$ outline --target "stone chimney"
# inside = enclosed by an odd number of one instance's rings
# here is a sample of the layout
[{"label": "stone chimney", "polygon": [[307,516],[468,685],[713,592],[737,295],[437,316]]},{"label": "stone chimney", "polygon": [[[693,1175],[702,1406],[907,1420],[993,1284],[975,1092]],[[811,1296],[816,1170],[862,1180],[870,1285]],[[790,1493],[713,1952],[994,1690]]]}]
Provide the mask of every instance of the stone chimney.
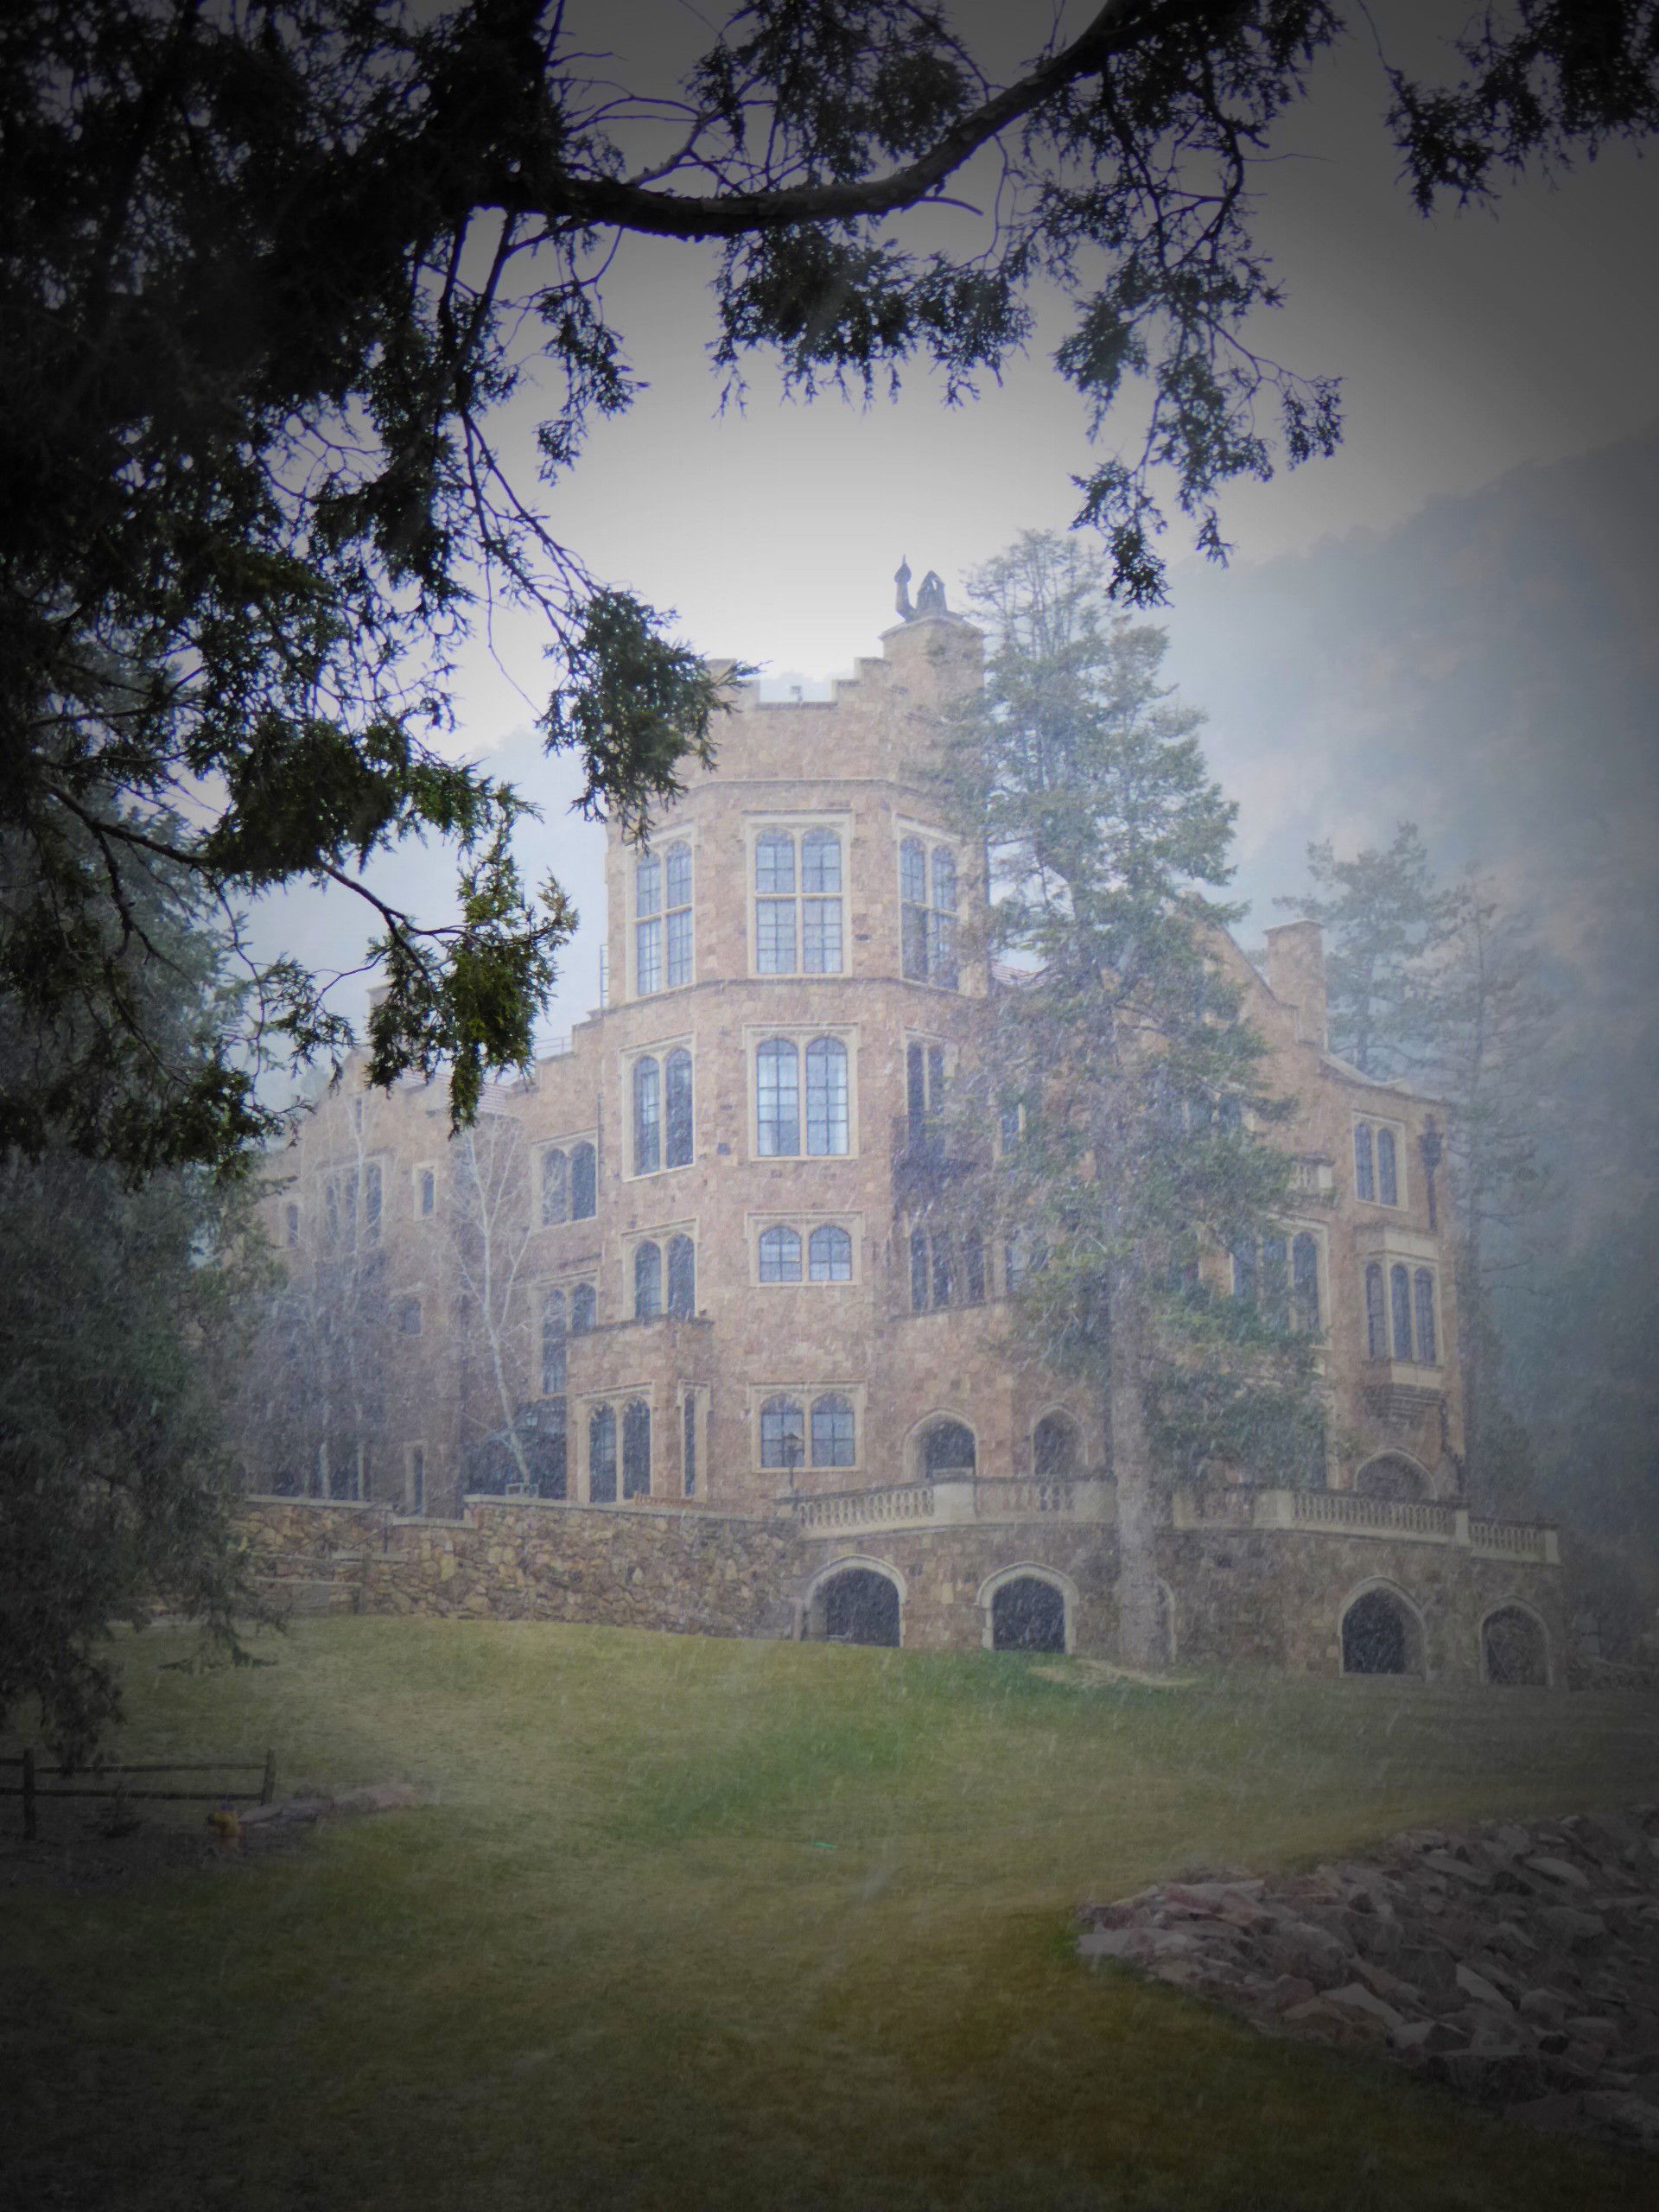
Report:
[{"label": "stone chimney", "polygon": [[1316,921],[1305,919],[1270,928],[1267,932],[1267,968],[1268,985],[1276,997],[1294,1011],[1296,1039],[1324,1049],[1327,1046],[1326,988],[1321,925]]}]

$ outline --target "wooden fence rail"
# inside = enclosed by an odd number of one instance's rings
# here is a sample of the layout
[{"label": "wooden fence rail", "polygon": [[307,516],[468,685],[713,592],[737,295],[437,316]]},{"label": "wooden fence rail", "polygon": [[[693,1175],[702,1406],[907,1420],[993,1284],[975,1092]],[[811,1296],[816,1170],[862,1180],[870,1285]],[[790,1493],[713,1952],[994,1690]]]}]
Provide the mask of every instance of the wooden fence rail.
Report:
[{"label": "wooden fence rail", "polygon": [[[22,1800],[24,1840],[35,1840],[37,1834],[37,1801],[42,1797],[69,1799],[224,1802],[270,1802],[276,1789],[275,1750],[268,1751],[263,1761],[151,1762],[100,1766],[86,1770],[37,1766],[35,1751],[27,1749],[19,1756],[0,1757],[0,1768],[21,1768],[21,1782],[15,1785],[0,1783],[0,1796],[19,1796]],[[128,1789],[124,1782],[112,1788],[84,1785],[63,1789],[41,1789],[39,1776],[73,1782],[84,1770],[92,1784],[109,1776],[164,1774],[261,1774],[258,1790]]]}]

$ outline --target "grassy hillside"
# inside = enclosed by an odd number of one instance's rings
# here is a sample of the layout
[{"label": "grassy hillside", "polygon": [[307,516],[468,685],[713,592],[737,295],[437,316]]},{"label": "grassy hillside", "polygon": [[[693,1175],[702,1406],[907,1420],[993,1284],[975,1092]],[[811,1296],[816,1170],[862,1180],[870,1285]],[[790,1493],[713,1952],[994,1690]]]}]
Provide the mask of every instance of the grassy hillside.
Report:
[{"label": "grassy hillside", "polygon": [[1659,1726],[1655,1701],[1444,1692],[1385,1683],[1076,1690],[1022,1662],[711,1642],[544,1625],[351,1619],[301,1626],[265,1669],[204,1678],[168,1670],[165,1637],[131,1646],[126,1757],[277,1745],[284,1786],[412,1778],[437,1795],[430,1808],[327,1829],[302,1856],[105,1893],[0,1892],[8,2000],[0,2013],[6,2194],[29,2207],[445,2208],[845,2208],[843,2212],[1262,2207],[1627,2207],[1652,2175],[1609,2152],[1510,2134],[1474,2110],[1375,2065],[1255,2039],[1198,2004],[1073,1963],[1067,1915],[1081,1897],[1120,1894],[1192,1863],[1263,1866],[1351,1849],[1394,1825],[1488,1813],[1560,1811],[1653,1794]]}]

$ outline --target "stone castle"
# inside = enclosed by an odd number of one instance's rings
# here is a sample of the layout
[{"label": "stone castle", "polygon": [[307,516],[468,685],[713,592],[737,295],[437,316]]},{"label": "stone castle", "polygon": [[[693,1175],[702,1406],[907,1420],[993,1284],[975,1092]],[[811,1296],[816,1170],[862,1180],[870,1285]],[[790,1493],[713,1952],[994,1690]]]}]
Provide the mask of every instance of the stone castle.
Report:
[{"label": "stone castle", "polygon": [[[1114,1494],[1106,1437],[1090,1396],[1008,1357],[1004,1316],[1018,1254],[940,1226],[929,1201],[950,1166],[941,1096],[971,1056],[995,981],[967,950],[979,868],[940,818],[925,775],[944,702],[979,680],[982,641],[933,579],[828,702],[770,702],[738,686],[712,769],[696,772],[643,850],[610,836],[606,1004],[521,1084],[496,1089],[474,1135],[451,1141],[442,1089],[406,1082],[383,1096],[348,1076],[303,1122],[267,1207],[289,1281],[250,1448],[251,1510],[268,1575],[321,1602],[594,1619],[917,1646],[1110,1652],[1115,1632]],[[1406,1087],[1371,1082],[1328,1052],[1319,930],[1302,921],[1268,931],[1264,975],[1222,945],[1268,1051],[1267,1086],[1294,1099],[1294,1205],[1255,1262],[1319,1338],[1330,1456],[1303,1488],[1239,1482],[1176,1496],[1160,1560],[1169,1656],[1317,1672],[1402,1672],[1515,1682],[1555,1680],[1564,1656],[1554,1530],[1473,1518],[1460,1498],[1461,1400],[1443,1108]],[[1217,1283],[1245,1261],[1214,1255]]]}]

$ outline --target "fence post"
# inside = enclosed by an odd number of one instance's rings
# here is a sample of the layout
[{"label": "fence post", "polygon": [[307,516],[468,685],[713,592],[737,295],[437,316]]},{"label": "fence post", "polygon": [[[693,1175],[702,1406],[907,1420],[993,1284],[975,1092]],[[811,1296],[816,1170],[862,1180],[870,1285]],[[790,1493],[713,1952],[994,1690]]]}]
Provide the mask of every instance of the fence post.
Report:
[{"label": "fence post", "polygon": [[274,1749],[268,1749],[264,1767],[259,1801],[262,1805],[270,1804],[274,1796],[276,1770]]},{"label": "fence post", "polygon": [[25,1748],[22,1756],[22,1786],[24,1840],[32,1841],[36,1839],[35,1775],[34,1753],[31,1748]]}]

